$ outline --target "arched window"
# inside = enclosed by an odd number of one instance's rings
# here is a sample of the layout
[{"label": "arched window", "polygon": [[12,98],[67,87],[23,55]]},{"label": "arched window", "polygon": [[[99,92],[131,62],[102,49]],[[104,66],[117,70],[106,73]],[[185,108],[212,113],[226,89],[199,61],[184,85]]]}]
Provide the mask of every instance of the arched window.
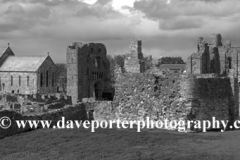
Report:
[{"label": "arched window", "polygon": [[228,68],[231,69],[232,69],[232,61],[231,57],[229,57],[227,58],[228,62]]},{"label": "arched window", "polygon": [[40,76],[40,87],[43,87],[43,73],[41,73]]},{"label": "arched window", "polygon": [[54,87],[54,73],[52,73],[52,87]]},{"label": "arched window", "polygon": [[48,87],[48,77],[49,71],[47,71],[46,74],[46,87]]}]

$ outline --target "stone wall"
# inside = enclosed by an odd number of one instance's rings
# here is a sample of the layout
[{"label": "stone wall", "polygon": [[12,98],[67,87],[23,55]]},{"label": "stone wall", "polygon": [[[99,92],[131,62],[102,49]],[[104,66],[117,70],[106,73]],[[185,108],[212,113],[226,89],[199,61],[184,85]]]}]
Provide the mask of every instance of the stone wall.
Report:
[{"label": "stone wall", "polygon": [[4,129],[0,128],[0,138],[5,138],[3,137],[14,135],[19,133],[28,131],[33,130],[27,124],[27,127],[23,129],[24,128],[18,128],[16,123],[13,122],[16,120],[52,120],[52,126],[55,125],[56,125],[57,121],[61,120],[63,116],[64,118],[65,116],[65,120],[87,120],[88,118],[86,109],[84,104],[79,104],[72,106],[49,113],[41,114],[43,115],[28,116],[24,116],[16,112],[12,111],[1,111],[0,113],[0,117],[4,117],[5,116],[9,117],[12,121],[12,124],[10,128],[6,129]]},{"label": "stone wall", "polygon": [[2,65],[9,56],[14,56],[14,54],[10,47],[8,46],[5,51],[4,51],[0,57],[0,68]]},{"label": "stone wall", "polygon": [[182,117],[186,112],[181,100],[180,93],[179,94],[180,86],[180,79],[178,74],[171,74],[165,77],[153,75],[154,74],[148,74],[126,73],[118,76],[116,83],[116,88],[115,95],[113,103],[113,108],[117,113],[118,117],[121,119],[135,120],[140,119],[145,119],[147,116],[154,120],[167,118],[172,119],[177,119]]},{"label": "stone wall", "polygon": [[110,82],[110,64],[106,56],[107,52],[105,45],[100,43],[95,43],[83,44],[76,41],[73,45],[68,47],[67,52],[67,94],[72,97],[72,103],[82,102],[82,98],[87,98],[94,97],[97,99],[101,99],[103,93],[108,86]]},{"label": "stone wall", "polygon": [[[55,73],[56,71],[56,67],[49,56],[48,56],[41,66],[40,67],[37,72],[14,71],[8,72],[10,71],[1,71],[0,74],[0,90],[9,93],[13,93],[24,94],[28,95],[29,94],[38,94],[36,93],[45,94],[56,93],[56,80],[57,78]],[[41,80],[42,82],[42,87],[41,84]],[[42,78],[41,76],[42,73]]]},{"label": "stone wall", "polygon": [[197,47],[197,53],[193,53],[187,60],[187,73],[190,74],[202,74],[215,73],[221,76],[234,76],[240,78],[240,60],[239,55],[240,51],[240,47],[232,47],[231,45],[231,41],[227,40],[222,41],[222,38],[220,34],[213,34],[212,33],[211,38],[209,43],[205,42],[201,36],[198,40]]},{"label": "stone wall", "polygon": [[193,119],[202,120],[211,120],[213,116],[220,120],[233,120],[237,118],[239,110],[238,105],[238,87],[237,78],[219,77],[213,74],[214,75],[208,74],[210,75],[182,75],[180,84],[181,88],[180,92],[181,96],[187,103],[186,103],[191,109],[192,114],[191,115]]},{"label": "stone wall", "polygon": [[140,40],[134,40],[134,39],[130,41],[129,50],[129,52],[125,55],[124,66],[125,71],[131,73],[143,73],[145,70],[145,63],[142,51],[142,41]]},{"label": "stone wall", "polygon": [[18,72],[0,72],[1,81],[0,83],[3,84],[3,83],[5,84],[1,86],[1,90],[6,92],[9,93],[29,94],[36,94],[37,92],[38,87],[37,86],[37,75],[36,73]]},{"label": "stone wall", "polygon": [[125,73],[119,75],[116,81],[116,91],[113,103],[109,102],[93,103],[95,107],[94,110],[95,118],[100,119],[142,120],[148,117],[153,120],[165,119],[172,120],[177,120],[181,119],[190,120],[210,120],[214,117],[219,120],[230,120],[231,122],[237,118],[239,113],[238,104],[238,87],[237,78],[219,77],[215,74],[191,75],[184,75],[172,74],[165,77],[148,74]]},{"label": "stone wall", "polygon": [[[30,83],[36,83],[38,93],[41,94],[47,94],[56,93],[57,91],[56,86],[57,78],[56,74],[57,68],[56,66],[50,57],[49,55],[40,67],[37,72],[37,79],[35,81],[31,79],[30,78]],[[41,78],[41,73],[42,75],[42,81]],[[41,84],[41,80],[42,82],[42,87]]]}]

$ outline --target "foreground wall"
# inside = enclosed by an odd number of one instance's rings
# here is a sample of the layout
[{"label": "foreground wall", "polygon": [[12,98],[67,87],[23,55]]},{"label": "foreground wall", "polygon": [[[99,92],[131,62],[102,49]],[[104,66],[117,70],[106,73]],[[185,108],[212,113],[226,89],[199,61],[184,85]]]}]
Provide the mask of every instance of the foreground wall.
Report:
[{"label": "foreground wall", "polygon": [[23,129],[23,128],[20,129],[18,128],[16,123],[13,122],[16,120],[52,120],[52,126],[55,125],[56,125],[57,121],[61,120],[63,116],[64,118],[65,116],[65,120],[84,120],[88,119],[87,112],[84,104],[78,104],[73,107],[64,108],[54,112],[40,115],[30,116],[24,116],[16,112],[12,111],[5,110],[0,112],[0,117],[4,117],[5,116],[10,118],[12,122],[11,128],[5,129],[0,128],[0,138],[5,138],[3,137],[14,135],[19,133],[28,131],[33,130],[28,125],[27,127]]}]

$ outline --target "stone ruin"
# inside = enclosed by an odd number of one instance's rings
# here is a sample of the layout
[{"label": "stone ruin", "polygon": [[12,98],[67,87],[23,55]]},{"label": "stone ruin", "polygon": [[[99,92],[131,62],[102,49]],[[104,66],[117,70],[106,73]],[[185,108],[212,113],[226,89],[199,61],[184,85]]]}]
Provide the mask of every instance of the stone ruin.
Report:
[{"label": "stone ruin", "polygon": [[134,40],[134,39],[130,41],[129,50],[130,51],[123,56],[125,56],[124,63],[124,70],[129,73],[143,73],[148,69],[152,67],[152,56],[144,57],[143,53],[142,52],[142,41],[140,40]]},{"label": "stone ruin", "polygon": [[93,97],[98,100],[108,99],[112,99],[114,93],[109,84],[110,82],[110,64],[107,58],[107,50],[105,45],[101,43],[93,43],[85,44],[78,42],[76,42],[68,46],[67,51],[67,95],[72,96],[72,103],[75,104],[82,101],[83,98],[89,98]]},{"label": "stone ruin", "polygon": [[[159,119],[177,120],[181,119],[190,120],[212,120],[212,116],[219,120],[228,120],[232,122],[239,117],[239,87],[238,83],[239,69],[238,60],[239,47],[231,47],[230,41],[221,41],[221,34],[212,34],[210,43],[203,42],[203,38],[199,38],[197,45],[197,53],[193,53],[187,60],[187,68],[186,73],[163,76],[147,72],[141,73],[140,70],[140,62],[136,54],[142,52],[131,52],[135,54],[135,58],[133,61],[133,56],[125,61],[128,72],[119,74],[116,83],[116,91],[113,103],[112,111],[121,119],[129,119],[134,120],[139,119],[144,120],[147,116],[154,120]],[[127,65],[131,63],[133,66]]]},{"label": "stone ruin", "polygon": [[222,36],[219,34],[212,34],[210,42],[208,43],[204,41],[202,37],[199,38],[197,44],[197,53],[193,53],[187,60],[187,69],[186,74],[181,76],[181,87],[182,85],[181,93],[189,103],[189,105],[195,113],[195,118],[200,119],[209,119],[214,116],[218,119],[225,120],[229,120],[233,121],[239,117],[239,63],[239,59],[240,47],[232,47],[230,40],[222,41]]},{"label": "stone ruin", "polygon": [[62,108],[66,105],[70,105],[71,103],[71,97],[68,96],[63,94],[57,93],[55,94],[47,94],[43,95],[37,94],[31,95],[27,95],[7,94],[1,94],[0,97],[0,111],[9,110],[17,112],[23,114],[38,114],[46,112],[53,110]]},{"label": "stone ruin", "polygon": [[193,53],[187,60],[187,73],[190,74],[205,74],[212,73],[216,74],[220,76],[231,76],[238,77],[239,75],[239,59],[240,47],[233,47],[231,46],[231,42],[228,40],[222,41],[222,36],[219,34],[211,34],[211,39],[209,43],[205,42],[202,37],[199,38],[197,44],[197,53]]}]

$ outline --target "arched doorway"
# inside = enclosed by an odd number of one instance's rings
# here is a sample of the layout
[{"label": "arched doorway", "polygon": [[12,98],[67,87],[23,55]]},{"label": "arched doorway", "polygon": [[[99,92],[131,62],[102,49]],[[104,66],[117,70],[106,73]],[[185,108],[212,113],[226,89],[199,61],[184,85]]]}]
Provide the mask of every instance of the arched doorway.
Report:
[{"label": "arched doorway", "polygon": [[102,86],[101,81],[100,83],[99,81],[95,83],[94,86],[94,91],[95,99],[97,100],[101,100],[102,98]]}]

